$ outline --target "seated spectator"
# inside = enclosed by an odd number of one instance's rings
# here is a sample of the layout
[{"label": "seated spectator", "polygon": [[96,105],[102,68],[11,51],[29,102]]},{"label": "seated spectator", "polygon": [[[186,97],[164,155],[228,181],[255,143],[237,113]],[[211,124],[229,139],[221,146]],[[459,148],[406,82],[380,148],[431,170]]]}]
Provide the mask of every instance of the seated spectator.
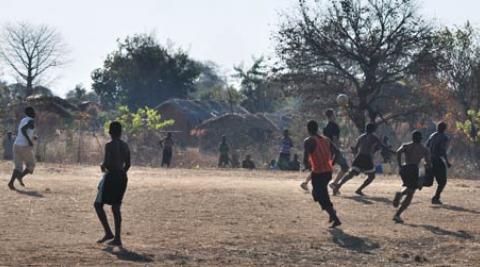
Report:
[{"label": "seated spectator", "polygon": [[247,154],[245,159],[242,163],[242,168],[252,170],[256,168],[254,163],[251,159],[251,156]]},{"label": "seated spectator", "polygon": [[289,170],[294,171],[299,171],[300,169],[300,163],[298,154],[295,154],[292,161],[289,162]]}]

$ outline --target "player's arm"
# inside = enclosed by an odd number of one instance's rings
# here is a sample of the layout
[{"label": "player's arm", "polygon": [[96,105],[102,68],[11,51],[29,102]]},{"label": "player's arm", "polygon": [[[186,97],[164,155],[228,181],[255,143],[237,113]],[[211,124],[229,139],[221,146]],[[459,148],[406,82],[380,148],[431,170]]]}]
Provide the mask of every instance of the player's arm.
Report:
[{"label": "player's arm", "polygon": [[33,143],[29,136],[28,137],[27,130],[32,129],[34,129],[34,121],[32,120],[30,120],[26,125],[21,128],[21,133],[26,139],[29,145],[29,146],[33,146]]},{"label": "player's arm", "polygon": [[424,159],[428,170],[429,169],[432,167],[432,164],[430,152],[427,148],[425,148],[425,152]]},{"label": "player's arm", "polygon": [[336,159],[341,153],[341,152],[339,148],[334,142],[334,141],[328,138],[329,137],[324,137],[329,141],[331,150],[332,152],[332,157],[333,155]]},{"label": "player's arm", "polygon": [[128,146],[129,145],[125,145],[125,154],[126,152],[125,159],[126,159],[125,162],[124,171],[127,173],[131,166],[131,157],[130,150]]},{"label": "player's arm", "polygon": [[451,166],[451,165],[448,159],[447,152],[449,145],[450,140],[448,138],[442,145],[442,146],[441,150],[442,148],[441,154],[442,154],[444,159],[446,163],[448,168],[452,167]]},{"label": "player's arm", "polygon": [[396,152],[397,158],[397,162],[399,167],[401,168],[402,164],[402,155],[404,152],[404,145],[402,145]]},{"label": "player's arm", "polygon": [[309,155],[314,152],[315,146],[315,141],[311,138],[307,138],[304,142],[304,153],[303,162],[305,169],[309,169],[311,168],[309,160]]},{"label": "player's arm", "polygon": [[105,151],[104,155],[104,159],[100,166],[102,172],[106,172],[107,171],[108,161],[108,155],[109,147],[107,143],[105,146],[104,152]]}]

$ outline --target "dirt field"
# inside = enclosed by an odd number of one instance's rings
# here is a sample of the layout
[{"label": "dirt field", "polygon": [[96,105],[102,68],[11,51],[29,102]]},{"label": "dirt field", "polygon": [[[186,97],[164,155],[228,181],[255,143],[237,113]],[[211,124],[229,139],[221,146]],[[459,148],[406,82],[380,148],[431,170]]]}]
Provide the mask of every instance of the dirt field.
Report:
[{"label": "dirt field", "polygon": [[444,196],[445,207],[434,207],[429,203],[433,188],[424,189],[415,197],[413,206],[404,215],[406,225],[396,225],[391,220],[394,210],[390,201],[401,182],[393,177],[380,177],[366,192],[369,196],[362,198],[353,197],[353,190],[363,180],[359,177],[344,187],[342,196],[333,199],[344,224],[339,230],[329,230],[326,223],[327,217],[310,197],[297,186],[304,175],[267,172],[228,172],[212,170],[163,170],[134,168],[131,173],[123,210],[124,220],[124,250],[94,243],[103,234],[92,207],[100,174],[98,168],[74,166],[40,165],[36,174],[26,180],[27,188],[18,192],[8,190],[6,186],[11,167],[9,163],[0,163],[1,186],[0,191],[0,266],[167,266],[175,265],[194,266],[397,266],[401,264],[415,266],[480,266],[480,181],[451,180]]}]

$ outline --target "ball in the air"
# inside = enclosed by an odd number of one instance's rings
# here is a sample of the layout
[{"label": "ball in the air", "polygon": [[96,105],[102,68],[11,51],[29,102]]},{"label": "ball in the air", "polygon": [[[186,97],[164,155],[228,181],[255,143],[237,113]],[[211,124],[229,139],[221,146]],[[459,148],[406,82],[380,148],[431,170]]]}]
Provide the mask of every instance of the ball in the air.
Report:
[{"label": "ball in the air", "polygon": [[349,102],[348,96],[345,94],[339,94],[336,99],[338,105],[341,106],[347,106]]}]

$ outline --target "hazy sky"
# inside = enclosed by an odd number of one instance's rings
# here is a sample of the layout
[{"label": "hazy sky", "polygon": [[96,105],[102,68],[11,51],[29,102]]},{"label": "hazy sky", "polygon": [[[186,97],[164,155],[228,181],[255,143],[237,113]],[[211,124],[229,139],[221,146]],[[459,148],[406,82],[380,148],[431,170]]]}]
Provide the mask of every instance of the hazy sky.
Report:
[{"label": "hazy sky", "polygon": [[[191,56],[199,60],[212,60],[219,64],[227,71],[241,62],[249,63],[252,55],[269,55],[272,50],[271,34],[276,28],[279,12],[293,8],[297,0],[88,0],[76,1],[58,0],[0,0],[0,24],[18,21],[28,21],[34,23],[45,23],[55,27],[61,32],[71,51],[69,57],[72,61],[58,75],[57,79],[49,85],[57,94],[62,95],[77,84],[82,82],[89,89],[91,84],[90,75],[92,70],[101,66],[106,55],[116,48],[116,39],[135,33],[154,33],[163,44],[170,40],[190,52]],[[436,18],[445,24],[460,24],[468,20],[480,26],[478,12],[480,8],[480,0],[424,0],[421,12],[427,16]],[[3,66],[3,72],[8,74],[8,69]]]}]

